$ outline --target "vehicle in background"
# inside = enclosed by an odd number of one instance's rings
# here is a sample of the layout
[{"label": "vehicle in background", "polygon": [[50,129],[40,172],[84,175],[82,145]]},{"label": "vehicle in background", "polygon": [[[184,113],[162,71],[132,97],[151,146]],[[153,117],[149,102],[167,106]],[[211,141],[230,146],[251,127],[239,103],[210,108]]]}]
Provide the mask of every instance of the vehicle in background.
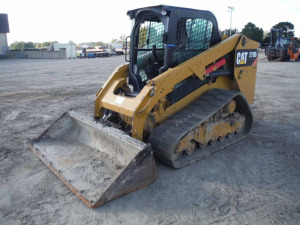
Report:
[{"label": "vehicle in background", "polygon": [[269,61],[274,61],[272,60],[281,61],[298,60],[299,60],[299,57],[300,51],[297,45],[297,38],[291,37],[283,37],[282,33],[282,29],[271,29],[271,43],[266,43],[265,48],[265,54],[267,57]]},{"label": "vehicle in background", "polygon": [[101,46],[96,46],[94,47],[84,48],[81,50],[77,50],[77,56],[81,58],[88,58],[103,57],[107,57],[112,55],[113,54],[112,51]]},{"label": "vehicle in background", "polygon": [[113,42],[115,43],[110,43],[108,44],[108,48],[110,48],[114,49],[114,53],[117,55],[122,55],[124,54],[123,47],[123,42]]}]

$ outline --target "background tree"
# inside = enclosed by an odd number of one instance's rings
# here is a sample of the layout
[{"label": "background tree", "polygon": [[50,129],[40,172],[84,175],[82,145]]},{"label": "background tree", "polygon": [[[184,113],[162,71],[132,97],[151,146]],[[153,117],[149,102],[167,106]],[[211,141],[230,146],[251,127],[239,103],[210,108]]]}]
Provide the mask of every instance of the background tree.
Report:
[{"label": "background tree", "polygon": [[243,34],[249,38],[255,41],[262,43],[263,39],[263,35],[264,33],[262,28],[256,27],[254,23],[249,22],[249,23],[245,25],[241,32]]},{"label": "background tree", "polygon": [[282,29],[283,32],[282,33],[283,37],[294,37],[294,24],[293,24],[289,22],[279,22],[279,23],[273,26],[273,28],[278,29]]},{"label": "background tree", "polygon": [[[230,29],[226,29],[222,31],[219,31],[221,35],[221,37],[229,37],[230,35]],[[235,34],[240,33],[237,28],[233,28],[235,29],[231,29],[231,36]]]},{"label": "background tree", "polygon": [[36,48],[43,48],[48,47],[54,44],[54,43],[58,43],[58,41],[45,41],[47,42],[37,43],[36,44]]},{"label": "background tree", "polygon": [[101,42],[102,41],[97,41],[96,43],[95,41],[95,46],[103,46],[101,47],[106,46],[107,46],[107,43]]},{"label": "background tree", "polygon": [[35,44],[32,42],[26,42],[24,45],[24,49],[35,49]]},{"label": "background tree", "polygon": [[11,43],[9,47],[11,48],[9,49],[18,50],[24,49],[24,46],[25,42],[20,41],[22,42],[20,42],[17,41],[13,42],[12,45]]},{"label": "background tree", "polygon": [[35,47],[39,49],[42,48],[42,44],[41,43],[37,43],[36,42]]},{"label": "background tree", "polygon": [[120,41],[126,41],[126,35],[124,34],[122,34],[119,38]]},{"label": "background tree", "polygon": [[14,43],[10,44],[9,48],[15,50],[30,49],[35,49],[36,45],[32,42],[27,42],[19,41],[21,42],[15,41]]},{"label": "background tree", "polygon": [[[292,23],[288,22],[279,22],[279,23],[273,26],[272,28],[277,29],[282,29],[283,33],[283,37],[293,37],[294,35],[294,30],[293,32],[294,26]],[[264,31],[263,42],[262,41],[262,46],[265,46],[266,43],[270,43],[271,41],[271,36],[270,31]],[[277,39],[277,35],[276,33],[272,34],[275,35],[272,37],[276,40]]]},{"label": "background tree", "polygon": [[235,34],[239,33],[239,32],[237,28],[235,28],[231,30],[231,36]]},{"label": "background tree", "polygon": [[271,42],[270,32],[266,31],[264,31],[263,39],[262,43],[262,47],[265,47],[266,44]]},{"label": "background tree", "polygon": [[118,38],[120,39],[113,38],[111,42],[111,43],[120,42],[124,42],[124,44],[126,40],[126,36],[127,35],[123,34]]},{"label": "background tree", "polygon": [[96,46],[100,46],[104,47],[107,46],[107,43],[101,41],[93,42],[95,41],[92,41],[88,42],[83,42],[78,44],[78,46],[86,45],[92,47]]},{"label": "background tree", "polygon": [[123,34],[119,37],[119,41],[123,43],[123,48],[126,44],[126,36],[127,35]]}]

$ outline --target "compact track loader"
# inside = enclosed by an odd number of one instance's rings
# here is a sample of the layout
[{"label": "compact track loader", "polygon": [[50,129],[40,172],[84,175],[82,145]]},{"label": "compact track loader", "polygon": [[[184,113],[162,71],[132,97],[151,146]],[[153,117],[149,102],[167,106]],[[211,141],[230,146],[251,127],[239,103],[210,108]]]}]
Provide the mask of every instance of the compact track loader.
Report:
[{"label": "compact track loader", "polygon": [[198,10],[161,5],[128,11],[128,15],[133,22],[132,32],[130,37],[130,53],[125,55],[129,63],[118,67],[111,75],[96,95],[94,118],[72,111],[67,112],[55,122],[39,137],[29,145],[37,155],[74,193],[90,207],[96,207],[110,200],[143,187],[156,180],[157,174],[154,156],[159,160],[173,167],[180,168],[206,157],[246,137],[252,127],[253,119],[249,104],[253,102],[258,58],[257,43],[240,34],[235,35],[222,41],[218,29],[216,18],[211,12]]}]

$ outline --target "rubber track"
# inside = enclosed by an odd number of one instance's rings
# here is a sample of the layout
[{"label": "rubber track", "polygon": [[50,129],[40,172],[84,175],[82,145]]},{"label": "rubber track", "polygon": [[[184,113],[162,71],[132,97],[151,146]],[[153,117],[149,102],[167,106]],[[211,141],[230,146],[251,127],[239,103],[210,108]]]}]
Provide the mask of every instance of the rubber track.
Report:
[{"label": "rubber track", "polygon": [[[253,119],[251,111],[246,99],[241,92],[235,91],[230,91],[222,89],[214,89],[209,91],[183,110],[169,118],[169,119],[153,130],[153,131],[149,139],[155,156],[160,160],[169,165],[176,168],[180,168],[186,166],[210,155],[240,140],[248,135],[252,128]],[[184,137],[188,132],[209,119],[211,117],[232,99],[234,99],[237,103],[237,109],[246,116],[246,125],[244,130],[242,133],[233,135],[231,138],[226,138],[223,142],[218,141],[213,145],[209,145],[202,149],[196,149],[192,155],[183,155],[179,159],[175,160],[174,150],[182,137]]]}]

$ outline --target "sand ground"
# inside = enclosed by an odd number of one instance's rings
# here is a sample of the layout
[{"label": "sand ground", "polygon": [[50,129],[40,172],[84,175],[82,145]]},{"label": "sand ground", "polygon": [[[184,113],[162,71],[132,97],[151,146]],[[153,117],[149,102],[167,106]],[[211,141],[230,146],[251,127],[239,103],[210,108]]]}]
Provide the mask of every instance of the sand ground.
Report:
[{"label": "sand ground", "polygon": [[157,162],[159,176],[156,182],[145,188],[107,203],[103,206],[95,209],[90,209],[80,200],[41,162],[27,146],[28,142],[36,137],[64,112],[71,108],[75,110],[93,112],[95,94],[116,66],[124,63],[124,56],[90,59],[60,60],[0,60],[0,224],[7,224],[299,224],[300,218],[300,77],[300,62],[268,62],[261,53],[258,68],[255,101],[251,107],[254,115],[254,126],[250,135],[245,139],[203,160],[180,170],[175,170]]}]

